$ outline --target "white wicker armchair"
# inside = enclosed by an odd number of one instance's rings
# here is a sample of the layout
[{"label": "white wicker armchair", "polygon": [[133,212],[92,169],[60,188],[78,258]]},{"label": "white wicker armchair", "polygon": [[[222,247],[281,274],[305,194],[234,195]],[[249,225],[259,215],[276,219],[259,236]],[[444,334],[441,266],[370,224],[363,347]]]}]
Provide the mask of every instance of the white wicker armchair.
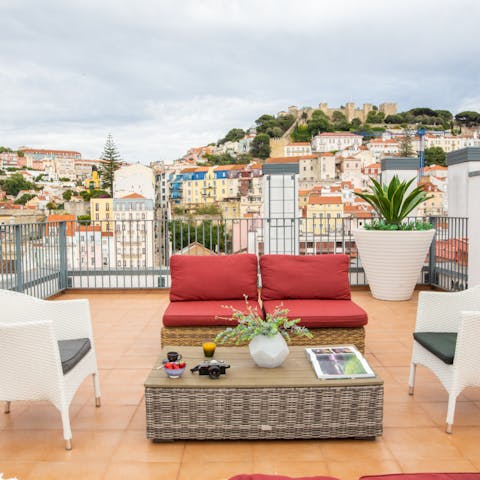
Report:
[{"label": "white wicker armchair", "polygon": [[409,380],[409,393],[413,395],[414,389],[416,365],[420,364],[431,370],[438,378],[449,394],[446,422],[446,432],[452,433],[456,401],[457,397],[466,386],[480,386],[480,285],[463,291],[451,293],[443,292],[420,292],[419,296],[415,332],[446,332],[457,333],[456,342],[454,352],[453,364],[446,363],[414,339]]},{"label": "white wicker armchair", "polygon": [[[100,391],[94,341],[92,332],[88,300],[45,301],[20,293],[0,289],[0,401],[5,401],[5,413],[10,413],[10,402],[17,400],[48,400],[60,411],[66,448],[70,451],[72,436],[69,415],[69,406],[79,386],[88,375],[92,375],[97,406],[100,406]],[[63,346],[73,339],[83,339],[84,351],[71,361],[67,368],[65,357],[62,365],[60,341]]]}]

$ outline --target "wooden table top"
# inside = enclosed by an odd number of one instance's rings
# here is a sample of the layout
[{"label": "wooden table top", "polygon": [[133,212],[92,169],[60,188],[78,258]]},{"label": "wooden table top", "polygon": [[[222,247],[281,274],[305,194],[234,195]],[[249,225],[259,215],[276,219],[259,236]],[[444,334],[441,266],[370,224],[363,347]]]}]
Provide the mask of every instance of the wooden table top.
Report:
[{"label": "wooden table top", "polygon": [[[214,358],[218,360],[223,360],[231,366],[217,379],[212,379],[207,375],[200,376],[197,372],[193,373],[189,370],[205,360],[202,347],[170,346],[165,346],[145,382],[145,387],[169,388],[235,388],[308,387],[368,385],[383,385],[383,380],[377,376],[372,378],[322,380],[318,379],[310,362],[306,356],[305,347],[289,347],[290,354],[281,366],[271,369],[257,367],[251,358],[247,347],[217,347]],[[181,377],[176,379],[168,378],[162,366],[162,361],[170,350],[181,353],[186,364],[186,369]]]}]

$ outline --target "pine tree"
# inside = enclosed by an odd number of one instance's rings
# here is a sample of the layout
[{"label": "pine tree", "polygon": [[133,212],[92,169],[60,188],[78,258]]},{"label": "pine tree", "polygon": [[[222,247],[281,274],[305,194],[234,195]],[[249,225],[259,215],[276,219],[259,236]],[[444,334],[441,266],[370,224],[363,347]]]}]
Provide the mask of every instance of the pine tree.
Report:
[{"label": "pine tree", "polygon": [[407,126],[404,126],[403,133],[403,138],[399,140],[398,144],[399,146],[399,155],[402,157],[411,157],[415,156],[415,152],[413,146],[413,137],[410,131]]},{"label": "pine tree", "polygon": [[102,188],[109,192],[111,197],[113,197],[113,190],[114,174],[117,169],[121,167],[119,163],[121,159],[120,154],[117,149],[114,142],[111,134],[108,134],[104,149],[100,158],[106,162],[102,164],[100,170],[101,184]]}]

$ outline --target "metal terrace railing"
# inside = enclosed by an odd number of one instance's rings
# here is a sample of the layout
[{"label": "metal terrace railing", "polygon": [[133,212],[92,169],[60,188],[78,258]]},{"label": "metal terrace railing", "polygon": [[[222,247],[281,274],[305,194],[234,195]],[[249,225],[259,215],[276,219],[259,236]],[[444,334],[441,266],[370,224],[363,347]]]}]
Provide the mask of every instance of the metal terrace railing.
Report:
[{"label": "metal terrace railing", "polygon": [[[141,288],[164,288],[170,285],[169,260],[172,254],[206,255],[215,254],[263,253],[313,255],[331,253],[344,253],[350,256],[350,281],[352,285],[367,285],[366,279],[351,231],[362,224],[363,219],[333,218],[257,218],[226,220],[203,218],[166,221],[133,220],[96,222],[86,225],[75,222],[60,222],[6,225],[0,225],[0,288],[25,292],[43,299],[69,288],[108,289]],[[436,230],[436,234],[418,282],[451,291],[467,289],[468,245],[467,218],[429,217]]]}]

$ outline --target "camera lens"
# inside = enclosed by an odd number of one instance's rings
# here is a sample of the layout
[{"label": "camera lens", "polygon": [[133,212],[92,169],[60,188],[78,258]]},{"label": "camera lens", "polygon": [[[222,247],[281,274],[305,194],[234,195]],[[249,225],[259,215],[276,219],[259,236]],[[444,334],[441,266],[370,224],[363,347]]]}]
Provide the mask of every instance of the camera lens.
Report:
[{"label": "camera lens", "polygon": [[210,366],[208,369],[208,371],[210,378],[214,379],[218,379],[219,378],[221,374],[221,370],[220,367],[216,366]]}]

